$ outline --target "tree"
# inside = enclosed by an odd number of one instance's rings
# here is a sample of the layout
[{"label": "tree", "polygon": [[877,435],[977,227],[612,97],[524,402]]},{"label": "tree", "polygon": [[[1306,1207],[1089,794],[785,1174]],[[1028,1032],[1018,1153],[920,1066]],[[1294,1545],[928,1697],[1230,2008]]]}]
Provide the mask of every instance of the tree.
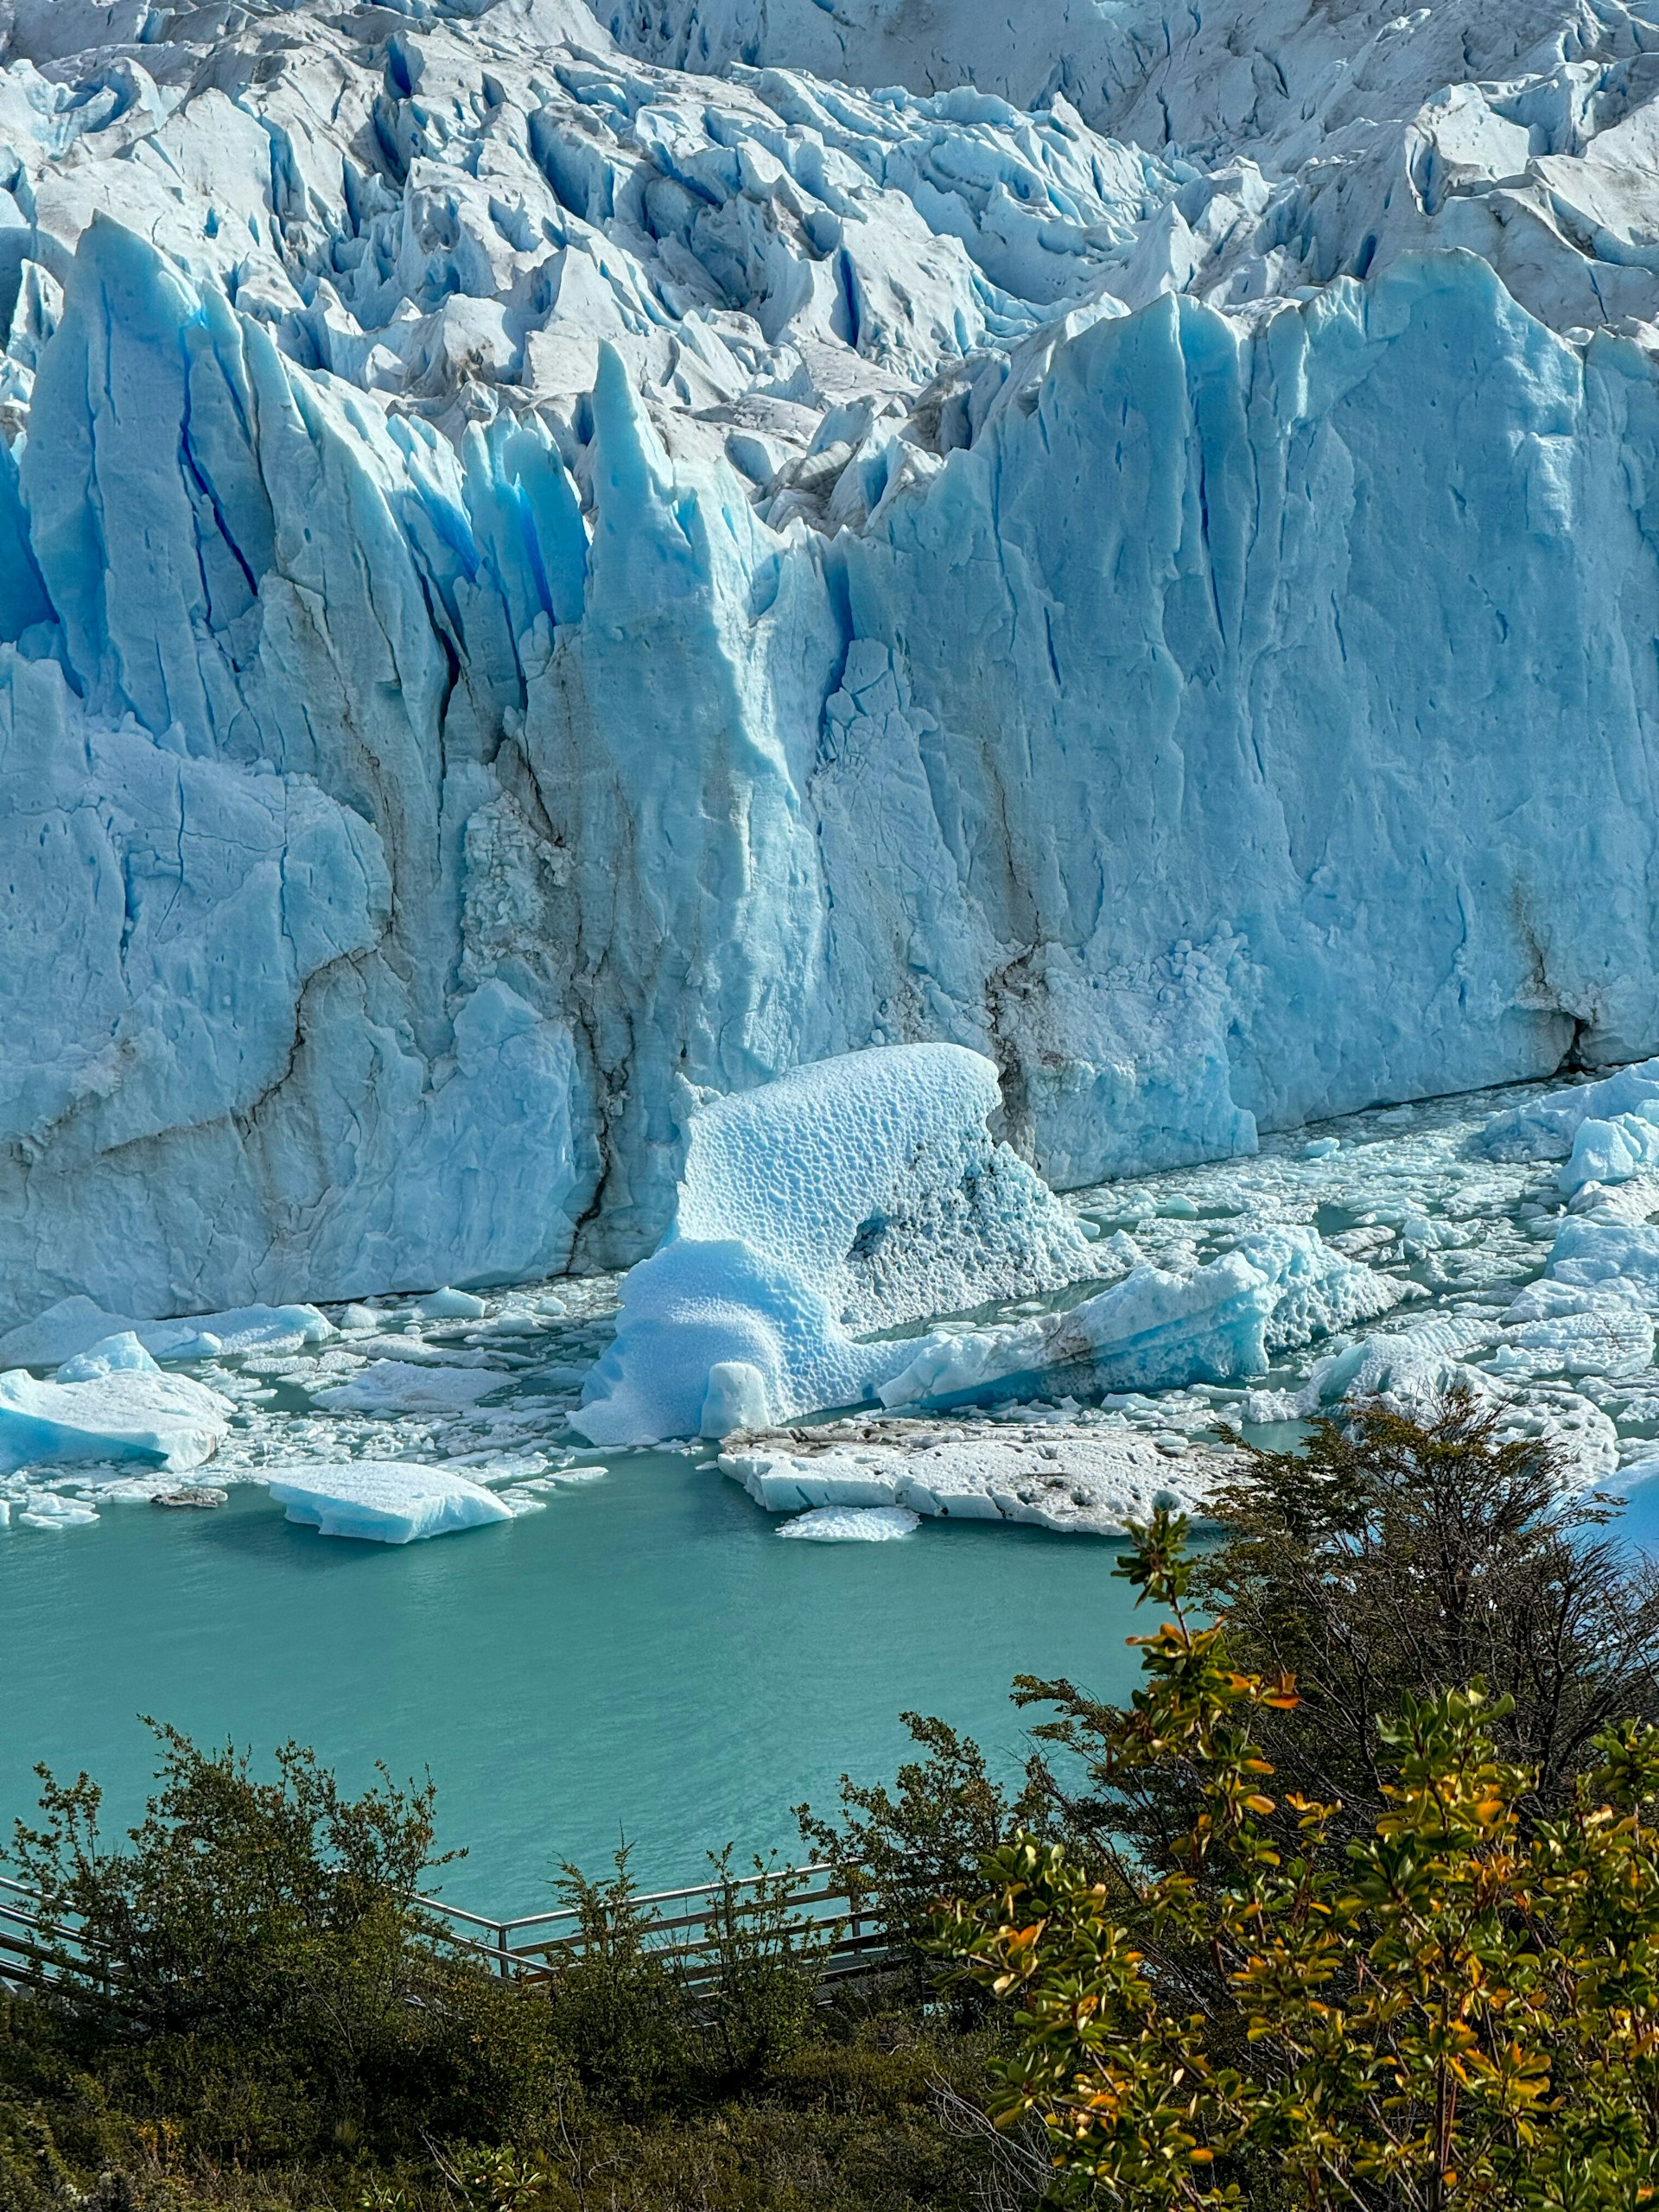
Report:
[{"label": "tree", "polygon": [[[1366,1834],[1383,1811],[1388,1760],[1380,1726],[1405,1703],[1482,1680],[1489,1691],[1487,1720],[1503,1757],[1533,1771],[1528,1815],[1567,1806],[1593,1740],[1615,1719],[1658,1716],[1659,1582],[1596,1533],[1608,1516],[1599,1501],[1571,1498],[1560,1453],[1543,1440],[1498,1440],[1493,1415],[1459,1392],[1422,1424],[1371,1402],[1315,1424],[1303,1451],[1270,1453],[1248,1447],[1209,1503],[1224,1540],[1192,1562],[1192,1591],[1199,1605],[1228,1618],[1228,1647],[1236,1668],[1266,1675],[1294,1674],[1300,1699],[1288,1711],[1260,1710],[1254,1725],[1284,1789],[1342,1807],[1332,1818],[1343,1836]],[[1105,1779],[1099,1759],[1117,1714],[1069,1682],[1020,1678],[1017,1699],[1059,1707],[1034,1734],[1081,1759],[1084,1781],[1052,1763],[1046,1776],[1053,1827],[1085,1849],[1125,1835],[1161,1864],[1192,1819],[1198,1777],[1175,1762]]]},{"label": "tree", "polygon": [[[962,1971],[1014,2011],[1020,2048],[1000,2070],[995,2115],[1006,2125],[1035,2114],[1050,2140],[1060,2201],[1155,2209],[1250,2202],[1444,2212],[1463,2205],[1573,2212],[1647,2203],[1659,2174],[1659,1730],[1628,1719],[1603,1730],[1562,1808],[1535,1815],[1540,1776],[1500,1754],[1492,1733],[1515,1716],[1475,1684],[1410,1700],[1378,1730],[1378,1815],[1366,1834],[1339,1844],[1340,1805],[1268,1795],[1260,1723],[1299,1708],[1293,1683],[1235,1669],[1225,1622],[1196,1625],[1185,1523],[1160,1512],[1119,1567],[1173,1616],[1141,1643],[1146,1683],[1101,1741],[1100,1764],[1108,1782],[1177,1764],[1197,1778],[1193,1816],[1163,1871],[1124,1869],[1128,1891],[1075,1866],[1063,1844],[1027,1835],[990,1855],[985,1895],[945,1910],[941,1943]],[[1197,1982],[1186,1968],[1196,1955],[1211,1967]]]}]

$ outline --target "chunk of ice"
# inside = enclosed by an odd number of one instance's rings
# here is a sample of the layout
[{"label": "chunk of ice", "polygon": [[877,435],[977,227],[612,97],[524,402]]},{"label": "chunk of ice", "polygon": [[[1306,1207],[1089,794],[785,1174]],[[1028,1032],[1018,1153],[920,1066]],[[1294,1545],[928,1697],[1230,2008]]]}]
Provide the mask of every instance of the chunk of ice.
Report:
[{"label": "chunk of ice", "polygon": [[0,1471],[33,1464],[90,1459],[137,1459],[179,1471],[194,1467],[212,1455],[226,1435],[232,1408],[225,1398],[192,1378],[163,1375],[151,1367],[146,1370],[114,1370],[86,1380],[60,1382],[39,1381],[21,1370],[0,1375]]},{"label": "chunk of ice", "polygon": [[423,1364],[404,1359],[381,1358],[372,1361],[347,1382],[311,1392],[315,1402],[334,1411],[368,1413],[451,1412],[469,1407],[512,1379],[508,1373],[494,1368]]},{"label": "chunk of ice", "polygon": [[854,1334],[1059,1285],[1090,1272],[1090,1246],[1075,1217],[985,1124],[1000,1103],[995,1067],[978,1055],[947,1044],[878,1048],[803,1067],[756,1090],[707,1105],[693,1117],[674,1227],[657,1252],[626,1278],[617,1338],[591,1375],[572,1426],[599,1445],[639,1443],[722,1430],[732,1419],[783,1421],[815,1408],[860,1402],[910,1357],[909,1347],[858,1342]]},{"label": "chunk of ice", "polygon": [[783,1522],[775,1532],[780,1537],[821,1542],[870,1541],[889,1541],[910,1535],[920,1524],[920,1516],[902,1507],[826,1507],[810,1510]]},{"label": "chunk of ice", "polygon": [[489,1490],[448,1470],[385,1461],[364,1460],[293,1467],[270,1475],[270,1495],[287,1508],[287,1519],[316,1528],[322,1535],[400,1545],[514,1517],[512,1509]]}]

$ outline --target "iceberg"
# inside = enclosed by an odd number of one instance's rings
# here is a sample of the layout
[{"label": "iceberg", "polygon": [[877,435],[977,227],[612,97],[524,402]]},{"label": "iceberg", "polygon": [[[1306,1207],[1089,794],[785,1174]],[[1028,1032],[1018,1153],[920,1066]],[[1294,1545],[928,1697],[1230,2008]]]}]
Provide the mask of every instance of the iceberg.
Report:
[{"label": "iceberg", "polygon": [[287,1509],[286,1518],[328,1535],[399,1545],[515,1518],[512,1508],[480,1484],[443,1469],[367,1459],[286,1468],[272,1472],[268,1478],[270,1497]]},{"label": "iceberg", "polygon": [[373,1414],[430,1411],[454,1412],[474,1405],[512,1379],[504,1370],[420,1362],[393,1357],[374,1359],[344,1382],[311,1390],[315,1402],[332,1410]]},{"label": "iceberg", "polygon": [[783,1522],[776,1533],[781,1537],[818,1542],[874,1541],[890,1541],[909,1535],[920,1525],[920,1516],[899,1507],[855,1508],[825,1507],[802,1513]]},{"label": "iceberg", "polygon": [[1659,1059],[1624,1068],[1605,1079],[1557,1091],[1498,1114],[1486,1126],[1478,1141],[1488,1156],[1499,1160],[1562,1160],[1558,1185],[1569,1198],[1593,1183],[1614,1186],[1659,1166]]},{"label": "iceberg", "polygon": [[0,1374],[0,1472],[23,1467],[86,1460],[131,1460],[180,1472],[198,1466],[215,1452],[226,1435],[233,1408],[222,1395],[189,1377],[163,1375],[135,1343],[136,1362],[125,1352],[70,1365],[67,1380],[45,1382],[19,1370]]},{"label": "iceberg", "polygon": [[1047,1427],[1036,1437],[1014,1437],[969,1423],[944,1437],[936,1426],[887,1419],[861,1425],[855,1438],[845,1424],[802,1435],[750,1438],[733,1443],[720,1457],[721,1468],[767,1511],[803,1516],[785,1522],[779,1534],[809,1535],[814,1528],[889,1514],[934,1518],[1007,1521],[1066,1534],[1116,1535],[1162,1504],[1203,1517],[1206,1491],[1224,1468],[1224,1454],[1202,1449],[1173,1459],[1151,1439],[1122,1427]]},{"label": "iceberg", "polygon": [[[1038,0],[1019,10],[863,0],[400,0],[394,9],[29,6],[0,54],[0,880],[1,1332],[65,1321],[0,1357],[43,1365],[165,1317],[505,1283],[639,1262],[668,1231],[701,1107],[866,1048],[950,1044],[998,1067],[1004,1137],[1055,1188],[1249,1151],[1260,1135],[1369,1104],[1611,1065],[1659,1050],[1649,766],[1659,736],[1659,557],[1645,488],[1659,478],[1659,207],[1641,9],[1440,0],[1389,22],[1280,0],[1170,13],[1154,0]],[[766,1260],[735,1310],[775,1309],[774,1336],[705,1364],[782,1373],[829,1325]],[[1603,1179],[1650,1141],[1612,1113],[1580,1162]],[[756,1412],[752,1378],[732,1372],[721,1405]]]},{"label": "iceberg", "polygon": [[708,1103],[693,1118],[673,1227],[660,1249],[624,1281],[617,1335],[589,1378],[570,1425],[596,1445],[633,1444],[782,1421],[817,1408],[862,1402],[909,1355],[909,1347],[855,1336],[1058,1286],[1088,1271],[1090,1246],[1079,1224],[1027,1165],[990,1135],[986,1123],[1001,1104],[996,1069],[982,1057],[949,1044],[874,1049],[796,1071],[755,1091]]}]

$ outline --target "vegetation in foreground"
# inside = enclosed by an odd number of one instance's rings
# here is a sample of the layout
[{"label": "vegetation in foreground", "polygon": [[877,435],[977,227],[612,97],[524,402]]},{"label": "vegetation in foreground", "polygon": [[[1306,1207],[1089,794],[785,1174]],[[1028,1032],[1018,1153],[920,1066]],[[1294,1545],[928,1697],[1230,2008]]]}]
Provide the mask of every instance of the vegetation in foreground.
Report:
[{"label": "vegetation in foreground", "polygon": [[1016,1790],[943,1721],[910,1717],[918,1755],[888,1787],[844,1783],[835,1818],[800,1808],[803,1830],[903,1939],[894,1973],[829,2002],[779,1882],[716,1931],[718,1983],[693,1981],[653,1947],[624,1861],[603,1885],[569,1877],[588,1941],[549,1984],[505,1984],[445,1954],[413,1897],[434,1874],[431,1789],[379,1784],[350,1798],[306,1751],[289,1746],[270,1779],[162,1728],[159,1785],[145,1821],[116,1849],[100,1837],[94,1785],[45,1779],[39,1821],[17,1832],[12,1870],[85,1930],[110,1973],[52,1993],[0,1997],[0,2205],[331,2207],[337,2212],[877,2212],[1065,2203],[1446,2208],[1641,2206],[1659,2183],[1659,1746],[1653,1732],[1659,1597],[1597,1537],[1594,1513],[1561,1514],[1552,1455],[1537,1443],[1503,1445],[1465,1402],[1421,1427],[1376,1408],[1317,1429],[1305,1454],[1244,1454],[1222,1501],[1224,1539],[1194,1561],[1161,1519],[1122,1566],[1171,1618],[1144,1644],[1145,1686],[1122,1711],[1065,1682],[1020,1681],[1038,1747]]}]

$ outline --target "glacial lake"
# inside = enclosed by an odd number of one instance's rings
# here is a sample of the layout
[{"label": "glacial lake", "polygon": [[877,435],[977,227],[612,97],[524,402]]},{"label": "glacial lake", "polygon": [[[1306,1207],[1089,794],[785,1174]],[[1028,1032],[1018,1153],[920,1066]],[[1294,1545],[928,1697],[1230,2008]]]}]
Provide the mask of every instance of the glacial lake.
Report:
[{"label": "glacial lake", "polygon": [[1021,1758],[1026,1719],[1007,1699],[1015,1672],[1068,1673],[1097,1691],[1122,1693],[1134,1674],[1132,1592],[1111,1573],[1119,1545],[1000,1525],[929,1522],[906,1541],[880,1544],[791,1543],[735,1484],[677,1452],[622,1459],[607,1480],[555,1495],[546,1512],[401,1549],[327,1539],[291,1523],[260,1489],[234,1488],[223,1510],[182,1515],[138,1505],[106,1508],[97,1528],[52,1535],[0,1530],[0,1816],[30,1809],[35,1760],[102,1781],[112,1830],[139,1808],[154,1760],[139,1713],[170,1720],[207,1745],[231,1738],[261,1752],[293,1736],[359,1784],[382,1758],[397,1778],[431,1769],[445,1841],[470,1852],[442,1881],[449,1899],[499,1916],[547,1909],[561,1859],[601,1869],[625,1832],[652,1886],[701,1879],[708,1847],[801,1853],[790,1808],[804,1798],[828,1808],[840,1773],[889,1778],[907,1745],[900,1710],[938,1713],[977,1737],[1011,1773]]}]

